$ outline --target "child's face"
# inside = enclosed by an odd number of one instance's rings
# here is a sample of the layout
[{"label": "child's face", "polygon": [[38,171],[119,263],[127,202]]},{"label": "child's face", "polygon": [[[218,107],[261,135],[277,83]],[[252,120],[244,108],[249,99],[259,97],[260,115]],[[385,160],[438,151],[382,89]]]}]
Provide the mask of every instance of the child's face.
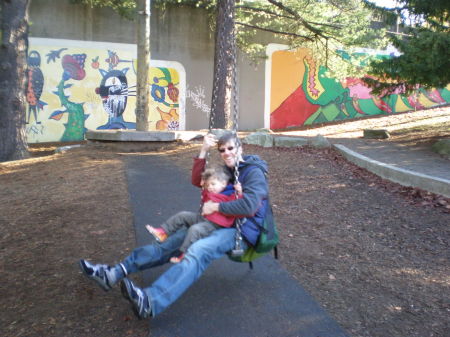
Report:
[{"label": "child's face", "polygon": [[225,188],[227,184],[228,183],[224,181],[216,178],[214,177],[210,177],[206,182],[206,188],[208,192],[214,193],[218,193],[222,192]]}]

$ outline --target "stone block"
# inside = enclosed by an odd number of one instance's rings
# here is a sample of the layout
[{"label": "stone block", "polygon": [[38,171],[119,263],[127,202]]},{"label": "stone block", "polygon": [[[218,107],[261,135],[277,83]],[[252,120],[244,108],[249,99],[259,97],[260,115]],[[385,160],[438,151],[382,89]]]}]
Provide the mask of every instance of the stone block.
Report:
[{"label": "stone block", "polygon": [[184,131],[147,131],[125,130],[87,130],[85,136],[87,140],[101,141],[140,142],[174,142],[179,140],[186,141],[197,138],[206,132]]},{"label": "stone block", "polygon": [[268,133],[273,134],[273,131],[271,129],[265,128],[259,128],[261,129],[257,129],[256,132],[259,133]]},{"label": "stone block", "polygon": [[283,147],[299,147],[308,145],[308,140],[304,138],[296,137],[279,136],[275,136],[274,139],[274,146]]},{"label": "stone block", "polygon": [[432,145],[432,150],[437,153],[446,156],[450,156],[450,138],[448,139],[442,139],[438,141]]},{"label": "stone block", "polygon": [[274,138],[271,134],[265,133],[257,132],[249,135],[244,138],[243,141],[244,144],[248,144],[257,145],[265,147],[272,147],[274,143]]},{"label": "stone block", "polygon": [[367,129],[363,130],[363,138],[372,139],[386,139],[390,137],[388,130],[384,129]]},{"label": "stone block", "polygon": [[318,148],[329,148],[331,147],[331,143],[329,142],[327,138],[322,135],[318,134],[318,135],[308,140],[308,145]]}]

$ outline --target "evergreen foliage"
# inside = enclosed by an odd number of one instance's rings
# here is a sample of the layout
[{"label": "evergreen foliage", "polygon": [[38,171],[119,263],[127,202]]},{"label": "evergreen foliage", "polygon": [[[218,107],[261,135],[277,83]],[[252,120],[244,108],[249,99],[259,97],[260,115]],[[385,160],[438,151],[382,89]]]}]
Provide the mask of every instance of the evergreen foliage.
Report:
[{"label": "evergreen foliage", "polygon": [[[375,93],[389,93],[398,90],[412,91],[420,85],[426,87],[445,87],[450,81],[450,0],[398,0],[394,8],[377,7],[371,0],[258,0],[248,1],[242,0],[236,2],[236,17],[237,41],[239,48],[256,61],[265,58],[265,49],[267,42],[273,42],[273,35],[280,42],[294,48],[302,47],[311,49],[315,58],[329,69],[327,75],[341,79],[348,76],[362,76],[368,73],[367,83],[373,87]],[[217,0],[152,0],[153,4],[164,10],[171,6],[187,6],[203,8],[210,19],[211,30],[215,29],[215,12]],[[135,0],[70,0],[71,2],[87,4],[94,6],[110,6],[125,17],[132,18],[135,10]],[[392,57],[374,58],[374,53],[360,51],[385,49],[389,43],[400,51],[400,56]],[[372,22],[383,20],[387,27],[399,21],[403,34],[389,34],[385,28],[376,28]],[[256,32],[266,32],[271,34],[267,38]],[[341,57],[345,54],[352,57]]]},{"label": "evergreen foliage", "polygon": [[81,4],[88,5],[92,7],[109,7],[116,11],[120,15],[128,19],[132,19],[135,17],[136,5],[136,0],[68,0],[74,4]]},{"label": "evergreen foliage", "polygon": [[[369,8],[360,0],[254,0],[252,1],[237,1],[236,6],[236,19],[237,39],[238,47],[255,61],[260,61],[266,57],[265,53],[267,42],[274,42],[274,35],[279,43],[289,45],[291,49],[300,48],[309,48],[313,53],[316,60],[326,65],[329,70],[328,75],[340,78],[348,76],[362,76],[366,71],[359,65],[368,61],[363,59],[372,56],[360,54],[359,58],[349,58],[343,59],[340,51],[344,49],[349,52],[360,51],[361,48],[382,49],[387,46],[387,40],[383,38],[385,34],[385,28],[373,28],[371,24],[375,18],[373,9]],[[214,11],[217,0],[211,1],[167,0],[153,0],[154,4],[166,6],[179,4],[200,7],[206,9],[210,14],[212,30],[214,29],[215,21]],[[265,35],[260,32],[266,32],[271,35]]]},{"label": "evergreen foliage", "polygon": [[393,13],[398,16],[405,34],[390,36],[390,42],[400,51],[400,56],[381,60],[375,60],[370,63],[369,72],[373,77],[365,80],[374,88],[374,92],[387,94],[397,91],[414,91],[419,85],[426,88],[439,87],[444,87],[450,83],[450,2],[446,0],[400,0],[395,8],[390,9],[371,6],[380,13],[384,13],[391,17]]}]

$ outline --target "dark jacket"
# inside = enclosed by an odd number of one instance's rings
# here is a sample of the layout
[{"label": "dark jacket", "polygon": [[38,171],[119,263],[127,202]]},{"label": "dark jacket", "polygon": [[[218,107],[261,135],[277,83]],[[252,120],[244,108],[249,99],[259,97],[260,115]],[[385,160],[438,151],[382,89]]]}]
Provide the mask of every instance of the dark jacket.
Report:
[{"label": "dark jacket", "polygon": [[[238,169],[239,171],[239,180],[242,185],[243,191],[243,198],[233,201],[219,203],[219,211],[224,214],[247,218],[242,225],[242,234],[248,243],[255,246],[260,233],[260,229],[259,225],[263,221],[267,207],[268,189],[268,184],[265,176],[267,173],[267,163],[256,155],[248,155],[243,157],[244,162],[240,162]],[[200,183],[198,171],[202,172],[205,165],[204,159],[195,158],[192,176],[192,183],[198,187]],[[233,170],[229,169],[233,176]],[[248,220],[252,217],[254,221]],[[197,171],[196,175],[193,171]]]}]

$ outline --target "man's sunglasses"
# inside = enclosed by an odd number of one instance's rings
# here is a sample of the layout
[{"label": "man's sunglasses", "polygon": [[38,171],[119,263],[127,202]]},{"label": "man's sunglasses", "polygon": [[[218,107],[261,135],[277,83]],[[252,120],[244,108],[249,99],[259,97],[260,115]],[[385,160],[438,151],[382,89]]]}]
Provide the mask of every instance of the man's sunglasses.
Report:
[{"label": "man's sunglasses", "polygon": [[221,153],[224,153],[226,150],[230,151],[234,150],[234,146],[230,146],[226,148],[220,148],[217,150]]}]

